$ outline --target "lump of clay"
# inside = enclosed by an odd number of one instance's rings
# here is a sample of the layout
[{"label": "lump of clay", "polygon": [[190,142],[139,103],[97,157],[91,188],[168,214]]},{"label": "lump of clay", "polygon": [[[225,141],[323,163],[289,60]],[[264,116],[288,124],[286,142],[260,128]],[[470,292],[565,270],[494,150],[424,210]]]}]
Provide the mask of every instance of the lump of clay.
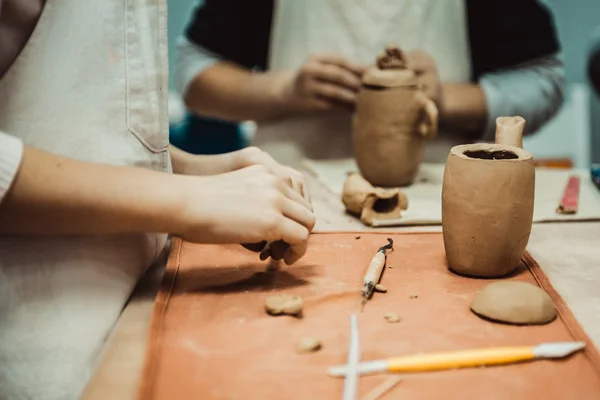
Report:
[{"label": "lump of clay", "polygon": [[396,314],[394,313],[387,313],[383,316],[386,321],[390,323],[396,323],[400,321],[400,317]]},{"label": "lump of clay", "polygon": [[381,293],[385,293],[387,292],[387,288],[384,285],[380,284],[376,284],[374,290],[377,292]]},{"label": "lump of clay", "polygon": [[316,338],[308,337],[309,338],[304,338],[297,343],[295,347],[296,352],[301,354],[304,353],[309,353],[314,352],[320,350],[321,346],[321,342],[317,339]]},{"label": "lump of clay", "polygon": [[402,210],[406,210],[408,206],[408,200],[406,195],[398,189],[386,189],[373,186],[368,182],[358,173],[350,173],[344,184],[342,196],[342,201],[349,213],[359,216],[361,221],[366,225],[371,226],[375,220],[385,220],[400,219]]},{"label": "lump of clay", "polygon": [[557,312],[549,295],[540,288],[532,284],[522,282],[503,281],[493,283],[487,286],[475,296],[471,304],[471,310],[478,316],[498,322],[521,325],[544,324],[551,322],[556,318]]},{"label": "lump of clay", "polygon": [[302,313],[303,307],[303,302],[301,297],[293,295],[277,295],[268,297],[265,301],[265,308],[267,313],[271,315],[279,315],[283,314],[288,315],[298,315]]}]

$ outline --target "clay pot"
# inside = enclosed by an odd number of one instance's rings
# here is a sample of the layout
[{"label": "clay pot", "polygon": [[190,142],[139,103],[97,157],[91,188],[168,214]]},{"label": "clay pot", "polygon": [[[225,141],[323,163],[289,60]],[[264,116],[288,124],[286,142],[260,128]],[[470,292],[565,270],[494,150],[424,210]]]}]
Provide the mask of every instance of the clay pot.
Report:
[{"label": "clay pot", "polygon": [[517,147],[498,144],[471,144],[452,147],[448,157],[444,173],[442,193],[442,224],[444,244],[449,267],[458,273],[476,277],[499,277],[510,273],[518,266],[527,245],[533,220],[535,175],[532,155],[527,151]]},{"label": "clay pot", "polygon": [[408,200],[405,194],[398,189],[386,189],[372,186],[363,177],[356,173],[350,173],[344,184],[342,196],[342,201],[349,213],[359,216],[361,221],[366,225],[371,226],[374,220],[383,220],[400,219],[402,210],[408,209]]},{"label": "clay pot", "polygon": [[420,89],[414,71],[403,67],[403,61],[399,59],[401,52],[395,48],[387,48],[387,64],[380,59],[378,65],[368,69],[363,78],[363,84],[357,95],[355,114],[353,120],[353,138],[354,154],[361,173],[372,185],[386,187],[399,187],[411,184],[414,180],[423,156],[426,141],[433,138],[437,134],[438,114],[436,106]]}]

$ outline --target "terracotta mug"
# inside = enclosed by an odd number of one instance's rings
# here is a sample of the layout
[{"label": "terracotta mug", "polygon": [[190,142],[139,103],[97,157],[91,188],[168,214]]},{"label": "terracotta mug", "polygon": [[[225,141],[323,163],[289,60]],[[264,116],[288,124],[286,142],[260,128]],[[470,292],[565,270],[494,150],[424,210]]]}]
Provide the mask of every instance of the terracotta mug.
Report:
[{"label": "terracotta mug", "polygon": [[386,54],[378,58],[378,65],[370,68],[364,73],[362,85],[357,96],[355,114],[353,120],[353,144],[356,161],[363,177],[373,185],[383,187],[399,187],[411,184],[414,180],[423,157],[426,141],[432,139],[437,134],[438,112],[434,102],[427,98],[419,86],[415,73],[406,67],[400,51],[396,48],[388,48]]},{"label": "terracotta mug", "polygon": [[470,144],[456,146],[451,149],[445,168],[442,191],[442,224],[444,244],[449,267],[458,273],[476,277],[499,277],[511,273],[519,264],[528,242],[532,226],[534,207],[535,174],[532,154],[518,147],[500,144]]}]

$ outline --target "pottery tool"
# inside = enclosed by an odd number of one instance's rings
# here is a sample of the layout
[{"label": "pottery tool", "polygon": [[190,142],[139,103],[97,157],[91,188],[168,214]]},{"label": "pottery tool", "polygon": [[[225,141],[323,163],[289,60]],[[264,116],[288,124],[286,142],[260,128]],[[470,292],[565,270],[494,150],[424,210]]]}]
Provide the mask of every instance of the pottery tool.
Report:
[{"label": "pottery tool", "polygon": [[578,207],[579,194],[580,186],[580,178],[577,176],[570,176],[567,184],[565,188],[564,193],[556,212],[560,214],[573,214],[577,213]]},{"label": "pottery tool", "polygon": [[361,293],[362,298],[361,303],[361,313],[364,307],[364,306],[372,294],[375,287],[379,282],[386,263],[386,250],[393,248],[393,240],[388,237],[388,244],[381,247],[379,249],[375,255],[371,260],[363,279],[363,287]]},{"label": "pottery tool", "polygon": [[[522,346],[489,348],[428,354],[419,354],[365,362],[359,364],[358,372],[360,375],[393,372],[409,373],[414,372],[423,372],[452,369],[507,364],[538,359],[555,358],[563,358],[585,347],[585,342],[557,342],[553,343],[546,343],[535,346]],[[329,369],[329,376],[340,377],[345,375],[347,370],[346,366],[334,366]]]},{"label": "pottery tool", "polygon": [[376,400],[387,393],[397,385],[404,378],[397,376],[395,376],[390,378],[385,381],[380,385],[375,388],[364,397],[360,400]]},{"label": "pottery tool", "polygon": [[347,364],[345,367],[345,378],[343,394],[343,400],[354,400],[357,398],[358,376],[358,368],[360,360],[360,354],[358,330],[357,318],[356,315],[350,315],[350,338],[349,343]]}]

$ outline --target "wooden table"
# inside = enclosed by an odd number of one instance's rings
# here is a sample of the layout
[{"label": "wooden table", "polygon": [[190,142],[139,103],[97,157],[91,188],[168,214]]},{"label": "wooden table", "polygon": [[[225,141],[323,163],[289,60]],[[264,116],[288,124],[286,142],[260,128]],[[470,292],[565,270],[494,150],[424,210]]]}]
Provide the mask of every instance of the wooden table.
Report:
[{"label": "wooden table", "polygon": [[[534,224],[528,248],[569,306],[596,346],[600,347],[600,246],[600,222],[575,222]],[[106,346],[95,374],[89,383],[82,397],[87,400],[121,399],[126,400],[136,399],[138,382],[143,365],[147,334],[154,299],[163,271],[157,268],[152,270],[138,286],[131,300],[121,316]],[[351,230],[366,230],[361,223],[345,215],[340,200],[333,194],[310,177],[309,183],[318,221],[316,229]],[[440,226],[424,228],[394,228],[399,231],[413,230],[441,230]]]}]

